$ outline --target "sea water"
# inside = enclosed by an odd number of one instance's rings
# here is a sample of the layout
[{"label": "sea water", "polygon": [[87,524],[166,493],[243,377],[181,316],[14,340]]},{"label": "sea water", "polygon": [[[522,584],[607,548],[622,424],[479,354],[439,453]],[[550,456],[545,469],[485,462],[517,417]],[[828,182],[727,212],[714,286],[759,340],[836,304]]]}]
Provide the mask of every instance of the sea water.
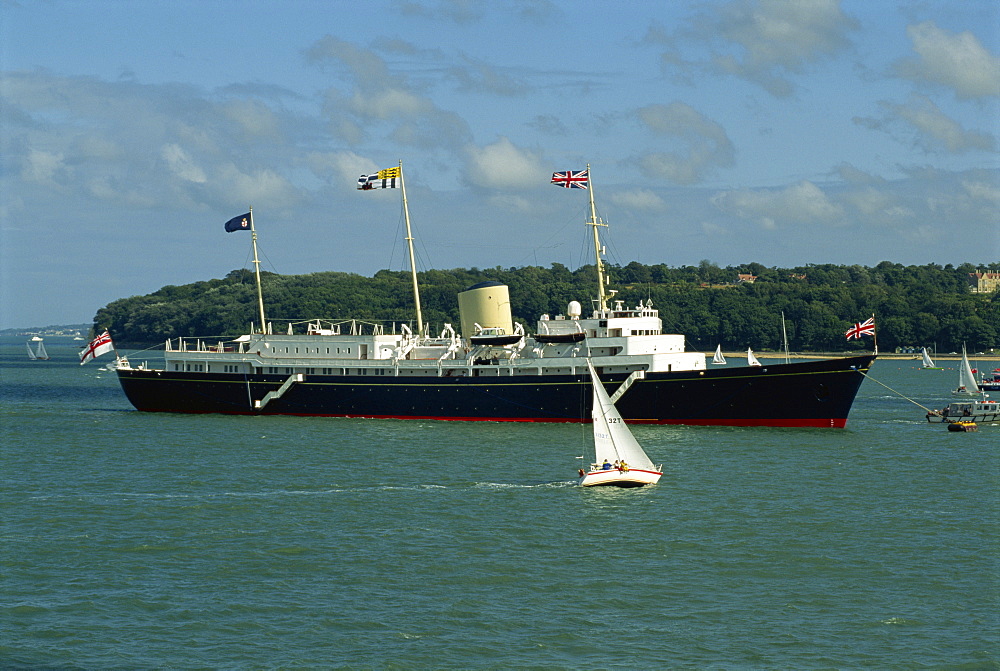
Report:
[{"label": "sea water", "polygon": [[[864,381],[846,430],[639,426],[633,433],[665,473],[658,486],[634,490],[576,488],[575,475],[587,452],[588,426],[137,413],[102,360],[80,367],[77,340],[46,338],[51,360],[28,362],[22,337],[0,340],[0,427],[3,485],[0,497],[0,667],[18,669],[257,668],[996,668],[1000,662],[998,550],[1000,426],[983,426],[978,433],[954,433],[924,420],[924,410],[869,379]],[[915,361],[878,360],[869,375],[927,407],[943,407],[958,379],[955,370],[921,371]]]}]

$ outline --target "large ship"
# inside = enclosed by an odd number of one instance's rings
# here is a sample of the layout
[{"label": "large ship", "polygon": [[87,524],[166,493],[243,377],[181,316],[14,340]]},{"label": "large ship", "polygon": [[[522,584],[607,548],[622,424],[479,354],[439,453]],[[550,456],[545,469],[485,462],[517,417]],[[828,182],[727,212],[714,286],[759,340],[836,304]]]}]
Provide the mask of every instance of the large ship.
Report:
[{"label": "large ship", "polygon": [[707,368],[705,353],[686,351],[684,335],[664,333],[658,312],[649,301],[627,307],[607,286],[598,228],[606,225],[597,217],[589,170],[555,174],[552,183],[588,189],[597,275],[597,298],[588,317],[577,301],[570,302],[564,315],[541,315],[532,334],[512,321],[508,288],[500,283],[482,282],[457,295],[461,330],[447,323],[436,336],[429,333],[422,320],[402,165],[359,179],[359,189],[401,188],[410,256],[417,328],[349,320],[310,320],[277,328],[266,320],[260,285],[252,210],[240,224],[252,232],[261,325],[236,338],[182,338],[165,341],[163,369],[119,357],[116,372],[128,400],[140,411],[482,421],[589,422],[591,417],[591,384],[587,361],[591,361],[623,418],[628,423],[843,428],[858,390],[876,355],[745,367]]}]

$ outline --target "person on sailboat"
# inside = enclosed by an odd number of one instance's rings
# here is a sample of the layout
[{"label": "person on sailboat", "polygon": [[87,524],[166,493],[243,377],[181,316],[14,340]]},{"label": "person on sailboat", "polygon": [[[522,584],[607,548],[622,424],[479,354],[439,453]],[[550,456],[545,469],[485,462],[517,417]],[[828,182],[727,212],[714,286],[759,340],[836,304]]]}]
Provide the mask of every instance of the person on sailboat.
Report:
[{"label": "person on sailboat", "polygon": [[610,470],[612,469],[612,465],[606,458],[602,466],[602,470]]}]

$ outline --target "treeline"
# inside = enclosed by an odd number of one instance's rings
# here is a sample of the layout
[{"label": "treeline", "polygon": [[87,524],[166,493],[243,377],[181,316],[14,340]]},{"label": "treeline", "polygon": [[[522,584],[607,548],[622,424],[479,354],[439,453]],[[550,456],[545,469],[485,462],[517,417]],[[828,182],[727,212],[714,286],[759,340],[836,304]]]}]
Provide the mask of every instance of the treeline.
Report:
[{"label": "treeline", "polygon": [[[704,260],[697,266],[674,267],[633,263],[608,268],[615,297],[629,307],[650,299],[659,310],[666,332],[686,334],[690,349],[710,350],[720,343],[724,349],[781,350],[783,312],[790,348],[795,351],[841,351],[871,348],[871,340],[847,342],[843,333],[852,324],[876,314],[879,350],[890,351],[900,346],[927,346],[942,351],[958,351],[965,342],[972,352],[1000,346],[1000,297],[969,292],[968,274],[975,271],[1000,272],[1000,263],[978,268],[970,264],[909,266],[883,262],[874,267],[819,265],[782,269],[755,264],[723,268]],[[221,278],[180,286],[167,286],[151,294],[117,300],[97,311],[94,329],[108,328],[116,342],[124,346],[149,345],[180,336],[235,336],[246,332],[259,313],[253,274],[247,270],[236,270]],[[334,271],[292,276],[263,273],[263,292],[268,321],[283,333],[288,323],[320,318],[414,323],[411,273],[382,270],[371,277]],[[447,322],[459,325],[457,293],[487,279],[509,285],[513,316],[531,332],[540,314],[564,314],[569,300],[579,300],[587,314],[596,292],[596,277],[593,265],[572,271],[557,262],[550,267],[434,270],[419,273],[423,317],[435,334]],[[736,283],[739,274],[756,276],[755,282]]]}]

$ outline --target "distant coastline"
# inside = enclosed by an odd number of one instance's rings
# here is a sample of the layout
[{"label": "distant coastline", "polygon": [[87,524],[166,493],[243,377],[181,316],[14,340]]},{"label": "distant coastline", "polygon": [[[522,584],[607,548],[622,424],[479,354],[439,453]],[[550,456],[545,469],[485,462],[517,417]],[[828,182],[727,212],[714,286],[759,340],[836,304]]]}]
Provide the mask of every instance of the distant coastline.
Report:
[{"label": "distant coastline", "polygon": [[[855,354],[855,352],[795,352],[788,355],[789,359],[832,359],[841,358]],[[881,359],[902,360],[910,360],[921,361],[920,354],[904,353],[884,353],[880,352],[877,356]],[[970,360],[989,361],[1000,361],[1000,351],[986,354],[969,354]],[[754,351],[755,355],[759,358],[773,359],[786,357],[783,352]],[[961,361],[961,354],[939,354],[932,355],[935,361]],[[738,359],[746,357],[746,350],[737,352],[724,352],[724,357]],[[711,357],[713,352],[706,352],[706,356]]]},{"label": "distant coastline", "polygon": [[0,336],[40,335],[53,337],[66,336],[87,335],[92,327],[93,323],[82,323],[78,324],[50,325],[44,326],[22,327],[0,329]]}]

